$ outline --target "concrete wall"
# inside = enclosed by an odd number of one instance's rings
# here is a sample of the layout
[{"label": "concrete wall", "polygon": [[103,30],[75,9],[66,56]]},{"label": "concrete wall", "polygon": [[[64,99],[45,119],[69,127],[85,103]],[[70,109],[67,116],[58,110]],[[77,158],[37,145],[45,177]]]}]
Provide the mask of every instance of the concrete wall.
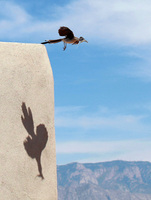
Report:
[{"label": "concrete wall", "polygon": [[0,200],[57,200],[57,190],[56,167],[55,137],[54,122],[54,87],[53,76],[46,50],[44,45],[38,44],[3,43],[1,41],[0,46]]}]

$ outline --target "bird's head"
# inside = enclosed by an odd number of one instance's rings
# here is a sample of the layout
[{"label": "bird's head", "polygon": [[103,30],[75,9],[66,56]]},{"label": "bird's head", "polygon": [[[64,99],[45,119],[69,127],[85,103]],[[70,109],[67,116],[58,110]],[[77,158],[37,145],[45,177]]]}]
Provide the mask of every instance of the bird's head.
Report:
[{"label": "bird's head", "polygon": [[87,43],[89,42],[82,37],[79,38],[80,43],[84,42],[88,42]]}]

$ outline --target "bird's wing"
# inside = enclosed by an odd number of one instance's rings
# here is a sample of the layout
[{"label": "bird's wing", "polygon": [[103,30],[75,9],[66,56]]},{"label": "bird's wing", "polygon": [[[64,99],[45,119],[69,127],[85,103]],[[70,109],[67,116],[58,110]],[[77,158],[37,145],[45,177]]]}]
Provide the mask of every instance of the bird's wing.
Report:
[{"label": "bird's wing", "polygon": [[73,39],[74,37],[74,35],[72,31],[67,27],[62,26],[61,28],[60,26],[60,30],[59,28],[58,32],[60,36],[65,36],[70,39]]}]

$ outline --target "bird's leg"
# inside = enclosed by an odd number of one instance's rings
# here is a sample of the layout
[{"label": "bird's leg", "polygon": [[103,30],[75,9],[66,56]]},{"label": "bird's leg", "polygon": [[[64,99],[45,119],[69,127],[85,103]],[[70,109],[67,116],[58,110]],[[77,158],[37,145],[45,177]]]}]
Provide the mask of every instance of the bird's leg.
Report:
[{"label": "bird's leg", "polygon": [[67,46],[67,45],[64,41],[64,46],[63,50],[65,50]]}]

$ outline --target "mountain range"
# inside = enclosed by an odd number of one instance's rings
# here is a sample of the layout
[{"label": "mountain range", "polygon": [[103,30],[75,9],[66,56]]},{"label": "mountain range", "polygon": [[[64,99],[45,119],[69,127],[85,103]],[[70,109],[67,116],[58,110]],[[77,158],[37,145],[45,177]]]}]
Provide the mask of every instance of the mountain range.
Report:
[{"label": "mountain range", "polygon": [[58,200],[151,200],[151,162],[141,162],[143,161],[138,162],[118,161],[110,161],[112,162],[88,163],[72,163],[65,165],[60,165],[57,167],[58,187]]}]

